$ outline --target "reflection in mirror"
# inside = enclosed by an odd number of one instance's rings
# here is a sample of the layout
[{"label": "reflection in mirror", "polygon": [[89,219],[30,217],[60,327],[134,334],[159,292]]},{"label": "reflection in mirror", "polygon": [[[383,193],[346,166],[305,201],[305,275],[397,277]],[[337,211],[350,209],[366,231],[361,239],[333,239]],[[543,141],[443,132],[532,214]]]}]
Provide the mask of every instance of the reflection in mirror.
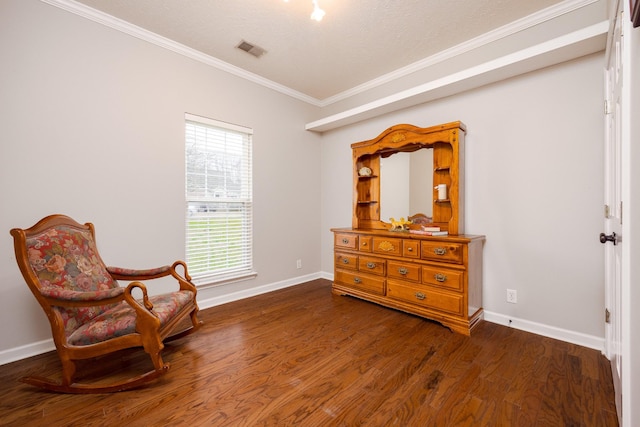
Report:
[{"label": "reflection in mirror", "polygon": [[380,221],[389,222],[389,218],[393,217],[398,220],[402,217],[406,218],[417,213],[422,213],[428,216],[433,216],[433,149],[422,149],[412,152],[399,152],[385,158],[380,158]]}]

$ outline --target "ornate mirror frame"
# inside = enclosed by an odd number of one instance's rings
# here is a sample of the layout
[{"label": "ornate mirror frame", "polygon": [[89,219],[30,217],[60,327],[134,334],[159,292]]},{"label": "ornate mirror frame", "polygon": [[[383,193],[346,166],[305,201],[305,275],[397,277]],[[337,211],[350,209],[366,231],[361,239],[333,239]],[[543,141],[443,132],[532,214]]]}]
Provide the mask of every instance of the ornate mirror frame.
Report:
[{"label": "ornate mirror frame", "polygon": [[[380,167],[380,159],[399,152],[410,152],[426,148],[433,148],[433,187],[443,184],[447,185],[447,197],[439,201],[436,188],[424,188],[433,193],[433,215],[431,224],[447,231],[451,235],[464,234],[464,211],[463,207],[464,195],[464,142],[466,127],[462,122],[457,121],[426,128],[422,128],[407,124],[401,124],[389,128],[373,139],[352,144],[353,162],[353,205],[352,228],[357,229],[390,229],[390,224],[380,219],[380,183],[382,179]],[[412,224],[411,228],[419,228],[419,224]],[[413,212],[409,214],[415,216],[419,212]]]}]

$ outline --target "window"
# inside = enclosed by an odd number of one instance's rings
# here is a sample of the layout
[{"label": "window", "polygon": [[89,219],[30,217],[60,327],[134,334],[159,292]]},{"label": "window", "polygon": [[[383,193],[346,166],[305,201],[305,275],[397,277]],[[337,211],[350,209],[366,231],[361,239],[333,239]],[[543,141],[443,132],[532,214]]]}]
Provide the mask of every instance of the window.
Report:
[{"label": "window", "polygon": [[230,281],[254,276],[252,258],[252,170],[251,129],[187,114],[185,118],[186,200],[186,259],[190,274],[196,284]]}]

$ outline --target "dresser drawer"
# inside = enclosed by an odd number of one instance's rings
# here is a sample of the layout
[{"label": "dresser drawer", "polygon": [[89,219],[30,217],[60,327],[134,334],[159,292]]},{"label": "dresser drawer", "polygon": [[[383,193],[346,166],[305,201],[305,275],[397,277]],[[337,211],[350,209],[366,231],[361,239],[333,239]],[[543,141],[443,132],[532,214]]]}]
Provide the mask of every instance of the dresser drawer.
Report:
[{"label": "dresser drawer", "polygon": [[402,253],[402,239],[386,238],[381,238],[373,237],[373,252],[386,255],[393,255],[400,256]]},{"label": "dresser drawer", "polygon": [[416,282],[420,282],[421,270],[421,266],[411,264],[392,261],[388,261],[388,277],[393,278],[398,278],[404,280],[410,280]]},{"label": "dresser drawer", "polygon": [[372,250],[372,237],[370,236],[361,236],[363,235],[359,236],[359,250],[363,252],[371,252]]},{"label": "dresser drawer", "polygon": [[373,274],[384,276],[386,272],[386,261],[383,259],[364,256],[359,256],[358,267],[359,271],[368,273]]},{"label": "dresser drawer", "polygon": [[344,285],[380,295],[384,295],[385,289],[385,278],[380,278],[343,271],[335,271],[335,280]]},{"label": "dresser drawer", "polygon": [[337,233],[335,235],[334,245],[338,248],[353,249],[355,250],[358,246],[357,241],[358,243],[358,236],[353,234]]},{"label": "dresser drawer", "polygon": [[453,270],[429,267],[422,267],[422,282],[426,284],[442,287],[453,290],[459,291],[463,291],[463,278],[464,272]]},{"label": "dresser drawer", "polygon": [[335,254],[335,268],[347,269],[352,270],[358,270],[358,256],[356,255],[349,254],[337,252]]},{"label": "dresser drawer", "polygon": [[422,241],[421,244],[421,255],[422,259],[434,260],[452,262],[461,264],[463,261],[463,245],[456,243]]},{"label": "dresser drawer", "polygon": [[416,241],[407,240],[403,240],[402,246],[403,248],[403,256],[409,258],[413,258],[420,259],[420,242]]},{"label": "dresser drawer", "polygon": [[397,300],[414,304],[423,307],[458,315],[464,315],[463,305],[464,299],[462,294],[447,293],[446,291],[439,291],[427,286],[421,285],[411,285],[411,284],[388,280],[387,285],[387,296]]}]

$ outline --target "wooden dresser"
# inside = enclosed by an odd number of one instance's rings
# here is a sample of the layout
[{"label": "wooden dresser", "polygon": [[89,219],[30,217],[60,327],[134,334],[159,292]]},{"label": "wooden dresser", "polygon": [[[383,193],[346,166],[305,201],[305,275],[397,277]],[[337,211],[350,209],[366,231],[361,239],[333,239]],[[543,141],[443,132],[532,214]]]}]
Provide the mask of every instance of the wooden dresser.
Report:
[{"label": "wooden dresser", "polygon": [[[482,298],[482,257],[484,236],[464,235],[464,145],[466,128],[460,121],[424,128],[403,124],[388,128],[374,139],[352,144],[353,162],[353,212],[351,228],[332,229],[334,236],[334,280],[332,290],[336,294],[353,296],[437,321],[457,332],[468,335],[483,317]],[[391,158],[406,159],[405,154],[412,154],[420,150],[429,150],[430,156],[421,156],[424,152],[402,164],[400,174],[391,172],[399,168],[389,168]],[[445,236],[425,235],[423,227],[429,227],[446,232]],[[412,220],[391,225],[392,218],[380,218],[383,210],[386,216]],[[408,175],[408,181],[397,182],[399,175]],[[395,196],[409,192],[409,197],[402,199]],[[417,182],[413,170],[422,171]]]},{"label": "wooden dresser", "polygon": [[457,332],[468,335],[482,317],[482,247],[485,237],[464,235],[441,237],[421,236],[408,233],[377,230],[333,229],[335,254],[333,293],[353,296],[437,321]]}]

